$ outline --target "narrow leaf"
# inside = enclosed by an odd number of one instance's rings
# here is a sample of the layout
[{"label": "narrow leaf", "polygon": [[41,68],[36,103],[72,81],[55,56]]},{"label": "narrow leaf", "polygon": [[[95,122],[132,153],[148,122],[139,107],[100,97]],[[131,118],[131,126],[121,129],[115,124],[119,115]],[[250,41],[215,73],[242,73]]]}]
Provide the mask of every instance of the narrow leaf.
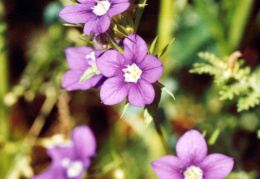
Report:
[{"label": "narrow leaf", "polygon": [[158,35],[153,41],[150,47],[149,52],[151,54],[153,54],[155,47],[156,44],[158,40]]},{"label": "narrow leaf", "polygon": [[134,28],[134,32],[137,32],[137,29],[139,25],[142,15],[144,8],[144,6],[142,8],[141,5],[144,5],[145,5],[147,0],[140,0],[139,3],[140,1],[139,5],[140,5],[137,10],[135,16]]},{"label": "narrow leaf", "polygon": [[127,101],[125,105],[121,116],[120,115],[120,119],[123,117],[129,106],[129,102]]},{"label": "narrow leaf", "polygon": [[175,98],[173,94],[169,89],[159,82],[154,83],[167,93],[175,100]]},{"label": "narrow leaf", "polygon": [[121,53],[123,54],[123,50],[112,40],[108,34],[107,35],[107,36],[111,42],[114,47]]},{"label": "narrow leaf", "polygon": [[92,66],[86,70],[80,79],[80,83],[90,78],[96,74],[101,74],[96,65],[96,64]]},{"label": "narrow leaf", "polygon": [[208,141],[209,146],[210,145],[214,145],[215,144],[217,139],[218,139],[220,133],[220,129],[218,128],[214,130],[214,131],[210,137]]},{"label": "narrow leaf", "polygon": [[119,30],[117,25],[115,25],[113,29],[115,31],[122,35],[124,37],[128,36]]},{"label": "narrow leaf", "polygon": [[145,127],[148,127],[151,122],[152,122],[153,118],[151,114],[149,112],[148,108],[145,108],[144,111],[144,121]]},{"label": "narrow leaf", "polygon": [[175,38],[174,38],[161,50],[163,51],[156,56],[160,57],[166,52],[168,48],[175,40]]},{"label": "narrow leaf", "polygon": [[66,23],[64,24],[63,25],[63,26],[70,27],[82,27],[82,24],[72,24]]}]

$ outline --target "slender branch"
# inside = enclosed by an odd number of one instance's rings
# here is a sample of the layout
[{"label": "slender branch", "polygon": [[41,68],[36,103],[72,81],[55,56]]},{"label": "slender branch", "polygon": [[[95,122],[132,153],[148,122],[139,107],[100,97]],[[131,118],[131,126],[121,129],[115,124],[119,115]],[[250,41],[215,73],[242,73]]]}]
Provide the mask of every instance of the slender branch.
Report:
[{"label": "slender branch", "polygon": [[[135,17],[134,28],[134,32],[137,32],[138,27],[141,19],[144,8],[145,7],[139,7],[136,12]],[[140,4],[144,4],[142,5],[146,4],[146,1],[148,0],[140,0],[139,3]]]}]

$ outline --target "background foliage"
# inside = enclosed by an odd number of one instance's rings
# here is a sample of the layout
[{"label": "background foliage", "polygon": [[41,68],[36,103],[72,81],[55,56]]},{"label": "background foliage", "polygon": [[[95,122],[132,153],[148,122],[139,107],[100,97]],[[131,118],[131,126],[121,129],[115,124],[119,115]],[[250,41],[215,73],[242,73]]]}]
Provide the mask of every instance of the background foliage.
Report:
[{"label": "background foliage", "polygon": [[[82,29],[63,26],[63,22],[58,18],[57,13],[71,2],[64,0],[5,0],[0,3],[0,78],[1,82],[0,91],[1,104],[0,111],[0,157],[0,178],[29,178],[45,170],[50,165],[50,159],[45,152],[45,147],[54,144],[60,143],[66,139],[74,126],[85,124],[89,125],[94,131],[98,145],[97,155],[93,160],[85,178],[148,179],[156,178],[149,163],[165,154],[153,123],[146,127],[143,120],[143,110],[130,106],[121,120],[120,118],[124,104],[113,106],[106,106],[100,103],[99,93],[97,89],[82,91],[67,92],[59,86],[64,72],[68,69],[64,53],[64,49],[71,46],[80,46],[87,45],[86,41],[81,40]],[[157,115],[170,153],[174,154],[176,142],[181,134],[190,129],[195,128],[204,133],[210,147],[208,153],[222,153],[233,157],[235,161],[235,166],[228,179],[255,179],[260,178],[260,120],[259,99],[260,15],[259,10],[260,2],[256,0],[173,0],[148,0],[137,33],[150,44],[158,34],[158,41],[155,47],[155,52],[159,52],[174,36],[175,41],[161,58],[165,69],[163,76],[160,81],[174,93],[176,100],[163,91]],[[229,65],[230,55],[238,49],[243,55],[235,60],[233,70],[240,75],[223,79],[224,72],[220,64]],[[240,85],[241,80],[246,80],[249,85]],[[210,73],[201,75],[189,72],[192,68],[195,73]],[[202,59],[197,54],[202,51],[206,53],[201,54]],[[252,88],[251,84],[255,84],[256,88]]]}]

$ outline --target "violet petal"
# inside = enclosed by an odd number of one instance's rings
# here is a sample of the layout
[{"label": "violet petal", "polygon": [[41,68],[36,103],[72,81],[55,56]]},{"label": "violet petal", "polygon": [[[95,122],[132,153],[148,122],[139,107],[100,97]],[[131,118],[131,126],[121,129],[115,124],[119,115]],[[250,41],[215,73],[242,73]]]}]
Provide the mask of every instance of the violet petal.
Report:
[{"label": "violet petal", "polygon": [[101,100],[104,104],[109,105],[113,105],[122,102],[127,96],[129,88],[129,83],[125,83],[124,81],[124,77],[122,76],[115,76],[117,77],[113,77],[106,80],[101,87],[100,94]]},{"label": "violet petal", "polygon": [[222,179],[226,177],[231,171],[233,167],[234,163],[234,162],[233,158],[227,156],[222,154],[210,154],[205,158],[199,166],[203,171],[205,173],[203,174],[206,179]]},{"label": "violet petal", "polygon": [[127,64],[130,64],[130,66],[133,62],[138,64],[142,62],[147,54],[147,46],[145,42],[141,37],[136,34],[131,34],[125,38],[123,42],[124,46],[124,56],[127,62]]},{"label": "violet petal", "polygon": [[70,144],[66,144],[68,145],[63,145],[52,147],[53,148],[48,148],[47,151],[48,155],[52,158],[51,167],[51,168],[62,171],[65,170],[62,165],[62,161],[67,158],[68,159],[73,160],[77,157],[75,157],[75,152],[72,145]]},{"label": "violet petal", "polygon": [[122,74],[123,77],[123,73],[122,69],[124,66],[124,56],[119,52],[115,50],[108,50],[100,57],[96,60],[97,67],[102,74],[107,77],[112,77],[117,75]]},{"label": "violet petal", "polygon": [[156,160],[151,163],[152,166],[154,171],[159,179],[183,179],[184,177],[181,173],[182,169],[182,165],[180,161],[177,157],[169,155],[160,158]]},{"label": "violet petal", "polygon": [[129,89],[128,98],[130,104],[137,107],[141,107],[145,105],[146,104],[151,104],[153,101],[155,96],[155,92],[153,86],[149,83],[147,81],[143,80],[140,78],[136,84],[134,83],[130,83],[131,85]]},{"label": "violet petal", "polygon": [[65,50],[65,52],[69,68],[73,70],[84,70],[84,71],[89,67],[91,66],[88,62],[92,60],[90,58],[86,58],[86,56],[91,54],[91,51],[93,51],[93,49],[89,47],[70,47]]},{"label": "violet petal", "polygon": [[79,23],[85,23],[91,19],[95,17],[95,16],[92,12],[92,8],[91,10],[92,5],[88,4],[79,4],[75,5],[71,5],[64,8],[59,12],[59,16],[64,20],[70,23],[78,24]]},{"label": "violet petal", "polygon": [[142,72],[141,78],[144,79],[150,83],[154,83],[155,82],[159,79],[162,74],[163,70],[162,62],[159,59],[152,55],[146,55],[142,63],[138,64],[139,68],[143,71]]},{"label": "violet petal", "polygon": [[[80,82],[80,80],[85,71],[82,71],[70,70],[65,73],[62,80],[62,87],[66,89],[67,91],[80,90],[86,90],[92,87],[93,86],[92,82],[93,84],[92,80],[98,81],[97,79],[92,77],[82,82]],[[102,78],[100,77],[99,77],[100,79]]]},{"label": "violet petal", "polygon": [[58,170],[52,169],[50,169],[40,174],[33,177],[33,179],[67,179],[66,174],[63,172]]},{"label": "violet petal", "polygon": [[84,26],[84,29],[83,30],[85,34],[90,35],[91,33],[91,32],[99,34],[99,33],[103,33],[108,30],[108,29],[110,25],[110,18],[106,14],[102,16],[99,16],[101,17],[95,16],[95,17],[88,20]]},{"label": "violet petal", "polygon": [[73,143],[73,146],[75,150],[76,155],[83,161],[84,161],[90,157],[94,156],[96,152],[96,141],[93,133],[89,127],[85,126],[78,126],[73,130],[71,135],[71,139]]},{"label": "violet petal", "polygon": [[99,18],[97,21],[96,25],[93,27],[92,32],[96,34],[98,34],[103,33],[107,31],[110,25],[110,17],[106,14],[104,15],[103,15],[100,17]]},{"label": "violet petal", "polygon": [[108,16],[111,17],[112,17],[121,13],[125,11],[129,8],[130,4],[129,0],[110,0],[111,4],[111,6],[107,13]]},{"label": "violet petal", "polygon": [[176,147],[176,150],[178,158],[182,161],[188,166],[194,164],[194,165],[198,165],[198,163],[202,161],[207,154],[207,145],[205,140],[201,133],[196,130],[191,130],[187,132],[178,140]]}]

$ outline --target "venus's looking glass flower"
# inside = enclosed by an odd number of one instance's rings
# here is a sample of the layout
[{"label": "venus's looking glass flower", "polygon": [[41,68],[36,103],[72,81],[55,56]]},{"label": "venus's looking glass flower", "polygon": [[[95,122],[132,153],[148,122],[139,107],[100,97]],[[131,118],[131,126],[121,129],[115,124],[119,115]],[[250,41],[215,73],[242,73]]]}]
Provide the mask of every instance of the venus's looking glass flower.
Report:
[{"label": "venus's looking glass flower", "polygon": [[177,157],[170,155],[162,157],[152,162],[152,166],[155,172],[159,179],[222,179],[226,177],[231,171],[233,167],[234,163],[233,159],[227,156],[220,154],[211,154],[207,156],[207,146],[206,142],[204,138],[198,131],[194,130],[190,130],[183,135],[179,140],[176,146]]},{"label": "venus's looking glass flower", "polygon": [[153,101],[155,96],[155,92],[152,83],[155,83],[160,77],[163,71],[163,67],[161,62],[159,59],[152,55],[147,54],[147,46],[145,42],[142,38],[135,34],[131,34],[123,40],[124,48],[124,55],[115,50],[109,50],[105,52],[102,56],[97,59],[96,63],[99,70],[102,74],[108,78],[103,84],[100,91],[101,101],[105,104],[109,105],[113,105],[118,103],[122,101],[126,98],[128,98],[129,103],[137,107],[141,107],[147,104],[151,104]]},{"label": "venus's looking glass flower", "polygon": [[66,21],[73,24],[84,23],[84,33],[88,35],[92,32],[98,34],[103,33],[107,31],[110,25],[110,18],[123,12],[127,10],[130,5],[130,4],[129,0],[79,0],[77,1],[81,4],[71,5],[66,7],[60,11],[59,16]]},{"label": "venus's looking glass flower", "polygon": [[67,145],[56,146],[48,149],[47,151],[48,155],[52,158],[52,162],[50,168],[46,171],[41,174],[34,177],[34,179],[81,179],[85,171],[90,165],[90,158],[95,155],[96,145],[95,138],[90,128],[86,126],[80,126],[75,128],[72,132],[71,137],[71,144]]},{"label": "venus's looking glass flower", "polygon": [[70,47],[65,50],[65,52],[68,64],[70,70],[64,74],[62,81],[62,87],[69,91],[76,90],[86,90],[92,87],[99,87],[105,79],[104,75],[98,74],[98,73],[88,79],[81,82],[80,81],[81,78],[84,73],[87,69],[92,67],[94,68],[96,64],[96,58],[100,55],[101,51],[98,51],[94,52],[92,48],[88,47]]}]

